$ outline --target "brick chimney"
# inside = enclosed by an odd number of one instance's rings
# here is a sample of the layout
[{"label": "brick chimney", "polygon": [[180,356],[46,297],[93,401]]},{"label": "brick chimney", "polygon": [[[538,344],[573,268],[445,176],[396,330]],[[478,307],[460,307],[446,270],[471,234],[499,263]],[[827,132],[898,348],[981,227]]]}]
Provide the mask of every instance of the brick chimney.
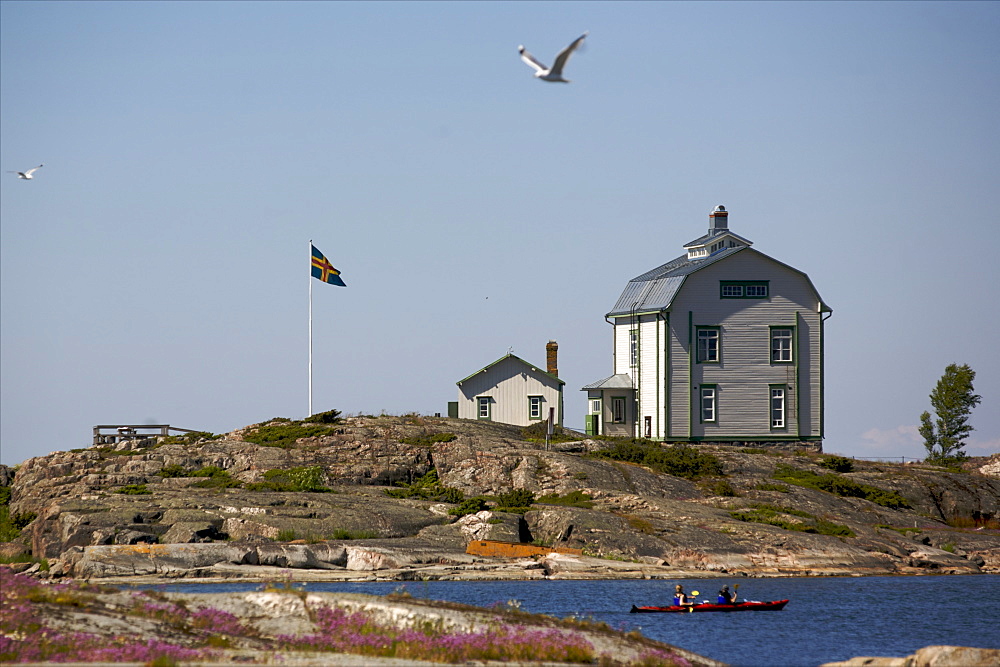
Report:
[{"label": "brick chimney", "polygon": [[552,375],[558,377],[557,353],[558,345],[555,340],[550,340],[546,345],[546,358],[547,372]]},{"label": "brick chimney", "polygon": [[714,234],[723,231],[728,230],[728,213],[723,205],[718,205],[710,214],[710,221],[709,234]]}]

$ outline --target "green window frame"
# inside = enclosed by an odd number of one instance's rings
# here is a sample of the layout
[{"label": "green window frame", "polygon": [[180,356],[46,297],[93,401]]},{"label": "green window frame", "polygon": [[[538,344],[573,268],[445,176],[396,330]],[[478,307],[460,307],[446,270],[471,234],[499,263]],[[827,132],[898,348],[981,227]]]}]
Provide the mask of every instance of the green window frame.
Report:
[{"label": "green window frame", "polygon": [[720,298],[725,299],[764,299],[769,298],[770,293],[768,280],[743,280],[739,281],[725,280],[720,282]]},{"label": "green window frame", "polygon": [[787,387],[783,384],[774,384],[769,386],[769,421],[771,430],[786,430],[788,425]]},{"label": "green window frame", "polygon": [[477,399],[477,420],[492,421],[492,398],[488,396],[479,396]]},{"label": "green window frame", "polygon": [[715,363],[717,364],[721,362],[721,329],[717,326],[698,326],[696,329],[696,339],[697,343],[696,358],[696,363]]},{"label": "green window frame", "polygon": [[770,327],[770,360],[772,364],[789,364],[794,363],[795,349],[795,326],[782,326],[774,325]]},{"label": "green window frame", "polygon": [[528,419],[534,421],[542,420],[542,409],[543,397],[540,395],[532,395],[528,397]]},{"label": "green window frame", "polygon": [[699,386],[699,415],[700,423],[718,423],[718,386],[714,384],[704,384]]}]

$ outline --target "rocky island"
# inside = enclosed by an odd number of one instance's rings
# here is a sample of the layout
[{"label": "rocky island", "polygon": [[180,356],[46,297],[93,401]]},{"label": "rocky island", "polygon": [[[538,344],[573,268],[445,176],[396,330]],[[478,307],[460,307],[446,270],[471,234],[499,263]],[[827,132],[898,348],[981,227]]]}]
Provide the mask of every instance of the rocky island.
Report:
[{"label": "rocky island", "polygon": [[[288,574],[295,580],[399,580],[851,575],[1000,572],[1000,455],[970,461],[966,469],[856,461],[813,451],[756,446],[665,446],[640,440],[591,439],[567,432],[549,444],[516,426],[414,415],[338,417],[334,411],[303,421],[276,419],[227,433],[128,439],[32,458],[13,470],[0,467],[0,485],[10,487],[9,515],[24,528],[19,538],[1,546],[7,561],[29,553],[15,568],[49,578],[70,577],[112,582],[191,578],[202,580],[273,580]],[[487,541],[542,547],[538,556],[486,556],[469,549],[470,542]]]}]

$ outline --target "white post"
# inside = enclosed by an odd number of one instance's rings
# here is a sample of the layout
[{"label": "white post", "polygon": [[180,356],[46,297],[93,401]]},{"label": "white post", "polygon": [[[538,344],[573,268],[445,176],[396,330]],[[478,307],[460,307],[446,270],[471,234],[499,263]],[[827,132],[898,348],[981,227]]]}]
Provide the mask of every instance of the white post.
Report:
[{"label": "white post", "polygon": [[312,241],[310,240],[310,249],[309,292],[309,348],[308,361],[309,365],[308,372],[308,409],[307,418],[313,414],[312,410],[313,406],[313,352],[312,309],[312,246]]}]

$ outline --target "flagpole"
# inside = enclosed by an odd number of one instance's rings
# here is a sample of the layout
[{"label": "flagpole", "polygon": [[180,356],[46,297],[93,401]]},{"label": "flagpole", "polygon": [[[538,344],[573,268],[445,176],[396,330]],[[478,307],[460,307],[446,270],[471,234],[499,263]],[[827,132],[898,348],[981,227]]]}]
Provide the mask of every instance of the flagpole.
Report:
[{"label": "flagpole", "polygon": [[[310,267],[309,278],[309,354],[308,385],[309,383],[308,394],[308,409],[307,418],[313,414],[312,410],[313,404],[313,339],[312,294],[312,271]],[[310,262],[312,262],[312,240],[310,240]]]}]

